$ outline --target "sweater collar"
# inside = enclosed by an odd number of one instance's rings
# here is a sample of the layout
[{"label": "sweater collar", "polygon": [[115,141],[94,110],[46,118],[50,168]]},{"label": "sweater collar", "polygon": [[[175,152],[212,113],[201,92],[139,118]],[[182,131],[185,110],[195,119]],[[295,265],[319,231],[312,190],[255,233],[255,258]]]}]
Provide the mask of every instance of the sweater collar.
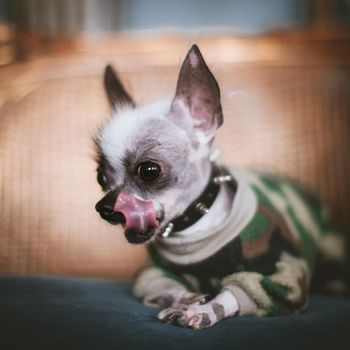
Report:
[{"label": "sweater collar", "polygon": [[152,243],[157,251],[168,260],[176,264],[185,265],[199,262],[211,256],[239,235],[252,219],[256,213],[257,207],[257,197],[247,181],[245,173],[234,169],[230,173],[237,183],[237,189],[229,216],[221,225],[205,232],[201,231],[194,232],[189,235],[183,236],[178,236],[176,234],[165,239],[161,237],[157,237]]}]

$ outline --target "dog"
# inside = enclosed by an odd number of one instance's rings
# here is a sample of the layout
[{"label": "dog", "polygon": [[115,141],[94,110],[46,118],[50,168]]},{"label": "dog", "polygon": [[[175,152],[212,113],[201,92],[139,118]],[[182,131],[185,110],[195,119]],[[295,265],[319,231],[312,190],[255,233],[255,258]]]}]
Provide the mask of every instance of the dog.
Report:
[{"label": "dog", "polygon": [[141,106],[137,106],[122,84],[112,66],[106,66],[104,77],[105,90],[112,109],[112,117],[103,124],[95,138],[97,153],[97,180],[106,194],[95,206],[102,218],[113,224],[122,224],[127,241],[133,244],[146,244],[153,264],[140,273],[133,288],[134,294],[146,304],[163,308],[157,317],[161,320],[197,330],[211,326],[226,318],[241,315],[278,315],[304,312],[308,302],[310,281],[317,250],[335,261],[340,261],[344,255],[341,235],[329,226],[325,206],[312,192],[289,179],[282,179],[268,174],[244,171],[217,164],[212,153],[215,131],[224,123],[219,85],[207,65],[198,47],[193,45],[184,60],[179,73],[174,99]]}]

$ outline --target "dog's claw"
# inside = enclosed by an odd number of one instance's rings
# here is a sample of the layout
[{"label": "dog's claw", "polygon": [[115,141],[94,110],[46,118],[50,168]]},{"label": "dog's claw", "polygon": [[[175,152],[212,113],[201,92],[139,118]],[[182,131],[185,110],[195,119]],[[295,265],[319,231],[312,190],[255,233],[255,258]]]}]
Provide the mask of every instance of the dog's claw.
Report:
[{"label": "dog's claw", "polygon": [[188,321],[187,326],[192,328],[198,320],[199,319],[198,316],[194,316]]},{"label": "dog's claw", "polygon": [[171,307],[163,310],[158,314],[158,319],[165,321],[169,323],[174,323],[181,317],[182,317],[185,311],[185,309],[183,308],[175,308]]},{"label": "dog's claw", "polygon": [[175,303],[174,307],[178,307],[182,305],[183,305],[204,304],[206,301],[207,295],[202,294],[190,293],[181,298]]}]

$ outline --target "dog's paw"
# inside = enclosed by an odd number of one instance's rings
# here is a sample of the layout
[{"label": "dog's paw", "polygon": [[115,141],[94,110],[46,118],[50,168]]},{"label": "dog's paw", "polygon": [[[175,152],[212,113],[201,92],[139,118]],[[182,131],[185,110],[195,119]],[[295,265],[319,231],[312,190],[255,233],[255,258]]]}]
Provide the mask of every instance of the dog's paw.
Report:
[{"label": "dog's paw", "polygon": [[188,327],[197,330],[212,326],[222,319],[224,318],[225,314],[222,306],[216,303],[208,303],[206,304],[182,305],[178,307],[174,307],[165,309],[158,314],[158,318],[168,323],[177,324],[184,327]]}]

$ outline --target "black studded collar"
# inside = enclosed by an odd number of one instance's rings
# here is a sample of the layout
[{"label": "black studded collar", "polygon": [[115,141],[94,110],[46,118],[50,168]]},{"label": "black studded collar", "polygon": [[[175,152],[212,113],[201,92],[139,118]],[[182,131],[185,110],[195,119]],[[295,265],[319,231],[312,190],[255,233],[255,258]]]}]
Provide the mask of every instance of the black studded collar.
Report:
[{"label": "black studded collar", "polygon": [[163,238],[167,238],[171,233],[181,231],[193,225],[194,224],[207,213],[217,197],[221,183],[228,183],[232,191],[236,192],[236,183],[227,169],[223,167],[219,167],[217,164],[213,163],[210,177],[207,185],[198,198],[189,205],[182,215],[176,217],[169,222],[162,235]]}]

